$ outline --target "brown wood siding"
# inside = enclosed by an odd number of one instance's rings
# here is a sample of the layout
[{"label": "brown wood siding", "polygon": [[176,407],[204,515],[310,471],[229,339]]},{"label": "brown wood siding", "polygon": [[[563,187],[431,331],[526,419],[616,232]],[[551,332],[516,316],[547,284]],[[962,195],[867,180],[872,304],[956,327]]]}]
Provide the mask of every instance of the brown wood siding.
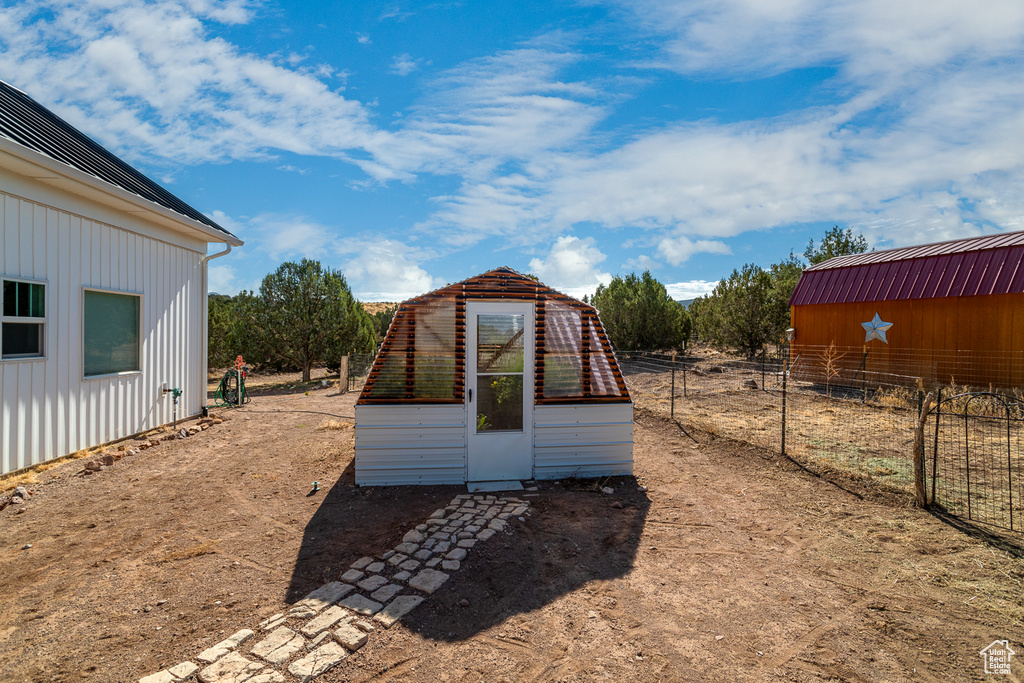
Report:
[{"label": "brown wood siding", "polygon": [[[947,383],[954,379],[957,384],[984,387],[1024,386],[1024,293],[990,295],[791,306],[791,323],[797,334],[791,346],[791,359],[802,355],[805,372],[815,373],[813,367],[821,364],[811,361],[832,343],[847,354],[846,364],[860,362],[862,348],[867,347],[869,371],[908,377],[920,377],[928,383]],[[876,311],[884,322],[894,323],[887,333],[888,344],[875,339],[865,344],[865,332],[862,323],[872,320]]]}]

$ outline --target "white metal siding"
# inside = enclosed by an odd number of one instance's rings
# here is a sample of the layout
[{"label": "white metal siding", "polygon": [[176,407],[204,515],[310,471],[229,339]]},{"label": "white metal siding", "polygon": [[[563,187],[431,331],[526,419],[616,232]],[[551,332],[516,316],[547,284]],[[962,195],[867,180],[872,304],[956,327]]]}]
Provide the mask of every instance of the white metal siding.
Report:
[{"label": "white metal siding", "polygon": [[[193,416],[201,410],[206,392],[202,368],[203,297],[202,264],[206,243],[182,244],[184,239],[159,226],[145,224],[145,234],[88,218],[92,207],[80,197],[71,197],[59,208],[0,191],[0,275],[46,281],[46,358],[0,361],[0,385],[3,401],[0,417],[0,473],[12,471],[165,424],[172,420],[172,398],[161,393],[162,386],[182,388],[177,417]],[[141,294],[141,373],[93,379],[83,379],[83,291],[84,287]],[[142,218],[125,214],[122,225],[139,226]],[[54,202],[51,189],[39,193]],[[152,237],[167,232],[168,242]],[[96,212],[111,219],[109,208]]]},{"label": "white metal siding", "polygon": [[549,406],[537,406],[534,411],[534,433],[535,479],[555,479],[567,477],[585,477],[629,475],[633,474],[633,427],[632,404],[608,404]]},{"label": "white metal siding", "polygon": [[466,468],[466,411],[463,405],[386,406],[360,405],[355,408],[355,475],[357,485],[460,484],[465,482]]},{"label": "white metal siding", "polygon": [[[360,405],[355,408],[355,476],[357,485],[459,484],[466,482],[466,438],[465,407],[460,405]],[[534,410],[534,470],[536,479],[553,479],[573,476],[588,477],[615,475],[631,475],[633,471],[633,429],[632,404],[537,406]]]}]

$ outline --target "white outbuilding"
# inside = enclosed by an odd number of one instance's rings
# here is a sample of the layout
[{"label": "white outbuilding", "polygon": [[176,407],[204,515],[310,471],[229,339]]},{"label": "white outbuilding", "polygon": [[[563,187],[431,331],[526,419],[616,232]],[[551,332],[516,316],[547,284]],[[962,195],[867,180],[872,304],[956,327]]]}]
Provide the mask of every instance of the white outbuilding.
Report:
[{"label": "white outbuilding", "polygon": [[368,376],[355,408],[355,478],[358,485],[441,484],[497,485],[518,480],[629,475],[633,472],[633,404],[596,310],[509,268],[500,268],[401,303]]},{"label": "white outbuilding", "polygon": [[[0,328],[0,474],[5,473],[136,434],[203,411],[206,405],[207,261],[243,244],[238,238],[152,181],[19,90],[0,81],[0,285],[2,289]],[[226,250],[207,256],[209,243],[224,243]]]}]

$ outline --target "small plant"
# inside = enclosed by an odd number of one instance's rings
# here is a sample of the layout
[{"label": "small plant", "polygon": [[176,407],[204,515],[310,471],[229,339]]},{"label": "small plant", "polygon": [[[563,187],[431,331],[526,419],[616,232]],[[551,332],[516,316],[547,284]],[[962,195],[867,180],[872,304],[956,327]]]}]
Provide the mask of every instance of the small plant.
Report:
[{"label": "small plant", "polygon": [[830,385],[832,380],[839,376],[841,371],[840,361],[846,356],[846,352],[840,352],[836,349],[834,340],[828,348],[819,353],[819,364],[824,371],[825,377],[826,395],[831,397]]}]

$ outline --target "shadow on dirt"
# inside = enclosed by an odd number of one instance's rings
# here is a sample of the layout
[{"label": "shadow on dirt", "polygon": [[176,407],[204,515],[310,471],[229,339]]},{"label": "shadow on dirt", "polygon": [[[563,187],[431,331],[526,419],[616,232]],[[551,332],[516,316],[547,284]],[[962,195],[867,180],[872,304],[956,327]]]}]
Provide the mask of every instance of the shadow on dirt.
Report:
[{"label": "shadow on dirt", "polygon": [[1003,531],[995,528],[987,527],[948,513],[940,508],[934,506],[928,508],[927,512],[937,519],[967,536],[981,541],[995,548],[1018,558],[1024,558],[1024,537],[1018,532]]},{"label": "shadow on dirt", "polygon": [[[450,579],[402,622],[406,627],[427,638],[445,641],[462,640],[518,614],[532,611],[591,582],[618,579],[632,570],[651,501],[632,477],[618,477],[607,480],[568,480],[557,485],[542,481],[539,491],[527,498],[532,508],[522,522],[512,518],[510,528],[475,547]],[[291,604],[327,581],[337,580],[353,561],[365,555],[376,556],[400,543],[404,534],[466,490],[464,486],[355,488],[351,464],[327,495],[307,527],[286,598]],[[611,497],[600,492],[602,486],[612,487],[616,493]],[[388,564],[385,576],[398,571]],[[419,592],[407,588],[402,594]]]},{"label": "shadow on dirt", "polygon": [[294,603],[326,582],[338,580],[354,561],[366,555],[376,556],[400,543],[404,534],[427,518],[437,508],[446,504],[455,496],[466,491],[465,486],[424,487],[409,486],[356,488],[354,480],[354,463],[350,460],[347,468],[330,488],[320,493],[325,497],[306,527],[285,598],[287,603]]}]

